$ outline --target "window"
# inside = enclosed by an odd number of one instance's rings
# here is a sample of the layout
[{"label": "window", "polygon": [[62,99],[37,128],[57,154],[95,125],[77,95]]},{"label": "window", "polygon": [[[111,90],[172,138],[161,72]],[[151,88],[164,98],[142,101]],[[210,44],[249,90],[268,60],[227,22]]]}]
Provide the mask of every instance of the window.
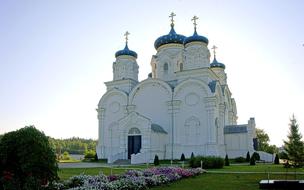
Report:
[{"label": "window", "polygon": [[164,66],[164,73],[166,73],[167,75],[168,71],[168,63],[165,63]]},{"label": "window", "polygon": [[180,71],[183,71],[183,63],[180,63]]}]

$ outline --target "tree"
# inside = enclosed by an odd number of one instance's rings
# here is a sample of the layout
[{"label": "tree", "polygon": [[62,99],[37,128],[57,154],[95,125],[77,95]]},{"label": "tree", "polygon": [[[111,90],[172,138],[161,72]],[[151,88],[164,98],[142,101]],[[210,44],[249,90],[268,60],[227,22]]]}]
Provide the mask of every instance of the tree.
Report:
[{"label": "tree", "polygon": [[267,152],[273,154],[273,153],[277,153],[278,152],[278,148],[274,145],[270,145],[269,142],[270,140],[268,134],[262,129],[258,129],[257,127],[256,132],[256,133],[258,141],[258,150],[261,151]]},{"label": "tree", "polygon": [[256,161],[260,160],[260,155],[258,154],[260,153],[254,152],[251,157],[254,157],[255,162]]},{"label": "tree", "polygon": [[193,159],[195,157],[193,152],[192,151],[190,159]]},{"label": "tree", "polygon": [[291,164],[295,167],[301,167],[303,166],[304,158],[304,144],[302,140],[301,142],[302,136],[299,131],[299,126],[297,123],[297,121],[294,114],[290,120],[289,129],[290,130],[288,135],[287,138],[288,138],[287,141],[284,141],[284,149],[287,153],[289,159],[292,163]]},{"label": "tree", "polygon": [[185,155],[182,153],[180,160],[183,161],[185,161]]},{"label": "tree", "polygon": [[246,162],[249,162],[250,160],[250,154],[248,150],[246,157]]},{"label": "tree", "polygon": [[27,126],[16,131],[10,132],[5,134],[2,139],[0,143],[0,158],[1,162],[0,167],[0,173],[5,175],[1,177],[0,181],[3,189],[14,189],[18,190],[25,189],[41,189],[42,185],[46,185],[47,183],[58,179],[57,170],[58,172],[58,167],[55,154],[51,146],[50,145],[47,137],[33,126]]},{"label": "tree", "polygon": [[226,153],[225,160],[225,166],[229,166],[230,165],[228,157],[228,155]]},{"label": "tree", "polygon": [[159,161],[158,155],[155,155],[154,161],[154,165],[157,166],[160,164]]},{"label": "tree", "polygon": [[250,159],[250,165],[255,165],[255,157],[252,155]]},{"label": "tree", "polygon": [[274,162],[274,164],[280,164],[279,161],[279,156],[280,155],[276,154]]}]

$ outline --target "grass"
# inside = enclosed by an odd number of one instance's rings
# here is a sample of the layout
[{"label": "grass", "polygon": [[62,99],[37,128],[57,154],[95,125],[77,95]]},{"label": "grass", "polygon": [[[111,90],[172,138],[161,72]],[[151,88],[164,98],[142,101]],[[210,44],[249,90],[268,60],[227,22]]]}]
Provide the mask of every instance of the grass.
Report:
[{"label": "grass", "polygon": [[249,165],[249,164],[246,164],[242,165],[236,165],[224,166],[223,168],[219,169],[207,169],[210,171],[230,171],[234,172],[238,171],[243,172],[304,172],[304,168],[284,168],[283,165],[267,164],[259,164],[252,166]]},{"label": "grass", "polygon": [[[168,185],[152,188],[154,190],[192,190],[196,189],[209,190],[220,190],[224,189],[227,190],[259,190],[259,181],[262,179],[267,179],[267,174],[213,174],[207,173],[209,174],[205,174],[193,178],[185,179],[176,182]],[[271,179],[295,179],[295,176],[291,175],[286,176],[284,175],[271,175]],[[296,179],[304,179],[304,175],[298,175]]]},{"label": "grass", "polygon": [[[300,179],[304,180],[304,174],[300,175],[296,173],[297,172],[304,172],[304,168],[298,169],[289,168],[288,170],[281,165],[265,164],[258,164],[254,166],[244,165],[238,165],[226,166],[221,169],[211,169],[207,171],[214,171],[236,172],[263,172],[261,173],[244,174],[226,173],[208,173],[192,178],[185,179],[175,182],[171,184],[153,188],[151,189],[156,190],[191,190],[195,189],[210,190],[219,190],[223,189],[228,190],[258,190],[259,188],[258,184],[260,180],[267,179],[268,176],[267,171],[273,172],[296,172],[291,174],[287,175],[281,174],[270,174],[269,179]],[[82,173],[89,175],[97,175],[101,170],[105,175],[110,175],[111,169],[107,167],[102,167],[98,168],[71,168],[61,169],[58,173],[61,180],[65,180],[72,176],[81,174]],[[123,173],[129,169],[128,167],[116,167],[111,171],[115,174],[119,174]],[[129,166],[137,169],[143,169],[147,167],[146,165],[139,165],[137,166]]]}]

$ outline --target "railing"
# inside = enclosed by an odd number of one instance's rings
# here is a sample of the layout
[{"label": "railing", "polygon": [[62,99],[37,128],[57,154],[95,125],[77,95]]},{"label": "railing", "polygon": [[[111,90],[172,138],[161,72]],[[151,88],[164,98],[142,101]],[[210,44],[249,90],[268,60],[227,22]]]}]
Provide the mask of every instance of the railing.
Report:
[{"label": "railing", "polygon": [[257,151],[255,152],[259,153],[260,157],[260,160],[264,160],[266,162],[273,162],[275,157],[275,154],[271,154],[263,151]]},{"label": "railing", "polygon": [[132,154],[131,157],[131,164],[139,164],[146,163],[150,162],[150,153],[148,152],[140,153],[142,152],[136,154]]},{"label": "railing", "polygon": [[126,152],[122,152],[115,154],[108,157],[108,163],[112,163],[117,160],[120,159],[124,159],[125,153]]}]

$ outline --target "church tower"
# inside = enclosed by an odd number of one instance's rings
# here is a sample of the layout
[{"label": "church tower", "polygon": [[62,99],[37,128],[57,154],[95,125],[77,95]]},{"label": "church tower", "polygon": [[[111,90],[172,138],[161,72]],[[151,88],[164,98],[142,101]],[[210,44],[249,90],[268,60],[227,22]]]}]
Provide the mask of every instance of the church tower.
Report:
[{"label": "church tower", "polygon": [[210,68],[211,68],[213,72],[215,72],[218,76],[220,80],[221,85],[226,85],[227,83],[227,76],[225,72],[225,66],[224,64],[217,61],[216,56],[216,51],[217,47],[215,46],[212,47],[213,50],[214,58],[211,64],[210,63]]},{"label": "church tower", "polygon": [[194,26],[194,33],[193,35],[186,38],[185,38],[184,42],[185,50],[185,57],[184,70],[188,70],[202,68],[207,68],[209,67],[210,59],[210,53],[207,46],[208,46],[209,41],[206,37],[198,35],[197,32],[197,25],[196,20],[199,18],[195,15],[192,19]]},{"label": "church tower", "polygon": [[179,71],[184,68],[183,67],[183,54],[184,48],[183,44],[185,37],[185,36],[176,33],[174,29],[174,19],[173,19],[176,15],[172,12],[169,17],[171,18],[171,29],[169,33],[169,34],[161,36],[155,41],[154,46],[157,51],[156,55],[152,56],[151,64],[152,68],[152,78],[157,78],[161,79],[165,81],[171,81],[175,80],[175,72]]},{"label": "church tower", "polygon": [[133,51],[128,48],[128,35],[131,34],[128,31],[125,33],[125,37],[126,41],[125,48],[122,50],[117,51],[115,55],[116,59],[116,60],[113,64],[113,79],[114,81],[121,80],[130,79],[135,81],[138,82],[138,65],[136,60],[137,58],[137,53]]}]

